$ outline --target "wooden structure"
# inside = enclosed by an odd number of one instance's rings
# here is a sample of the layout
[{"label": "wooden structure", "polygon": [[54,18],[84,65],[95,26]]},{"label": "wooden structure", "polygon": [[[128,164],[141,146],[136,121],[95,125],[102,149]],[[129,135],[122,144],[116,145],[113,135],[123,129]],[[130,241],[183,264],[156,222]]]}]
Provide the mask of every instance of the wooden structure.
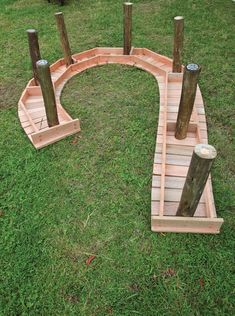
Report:
[{"label": "wooden structure", "polygon": [[67,67],[63,59],[59,60],[50,67],[51,75],[55,93],[59,120],[60,124],[49,128],[47,123],[45,110],[40,86],[35,86],[33,79],[29,82],[20,99],[18,111],[21,124],[29,138],[36,148],[41,148],[66,136],[79,131],[79,119],[73,120],[61,105],[60,100],[61,91],[68,80],[75,75],[89,68],[106,64],[115,63],[133,66],[144,70],[152,74],[158,83],[160,94],[160,108],[157,132],[156,148],[153,167],[151,207],[151,220],[152,230],[156,232],[183,232],[206,233],[218,233],[224,219],[217,218],[214,202],[210,176],[194,216],[195,217],[175,217],[177,210],[192,154],[196,144],[201,143],[207,144],[207,129],[205,113],[201,92],[198,86],[195,101],[186,139],[179,140],[175,138],[175,128],[182,87],[183,73],[172,73],[172,60],[149,50],[144,48],[132,48],[129,55],[123,55],[123,48],[95,48],[84,52],[73,55],[73,64]]}]

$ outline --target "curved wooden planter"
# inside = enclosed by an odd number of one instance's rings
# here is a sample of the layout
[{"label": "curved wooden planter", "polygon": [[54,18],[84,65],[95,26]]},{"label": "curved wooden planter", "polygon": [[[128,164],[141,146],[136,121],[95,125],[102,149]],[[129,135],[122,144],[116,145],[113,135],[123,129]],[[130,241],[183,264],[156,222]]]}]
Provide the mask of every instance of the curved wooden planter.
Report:
[{"label": "curved wooden planter", "polygon": [[123,55],[123,48],[95,48],[72,56],[75,63],[66,68],[63,59],[59,60],[50,67],[55,92],[60,125],[48,128],[42,95],[40,87],[34,85],[34,79],[29,82],[19,101],[18,113],[21,124],[33,145],[38,149],[44,147],[80,130],[79,119],[73,120],[60,104],[60,96],[65,83],[73,76],[89,68],[106,64],[115,63],[133,66],[140,68],[152,74],[157,80],[160,93],[160,109],[153,169],[151,205],[151,220],[152,230],[158,232],[183,232],[206,233],[218,233],[223,222],[222,218],[217,218],[214,202],[211,182],[209,178],[203,194],[194,217],[175,217],[194,146],[198,143],[207,143],[207,127],[202,96],[198,87],[187,138],[178,141],[174,136],[175,127],[182,86],[183,73],[172,73],[172,60],[144,48],[132,48],[130,55]]}]

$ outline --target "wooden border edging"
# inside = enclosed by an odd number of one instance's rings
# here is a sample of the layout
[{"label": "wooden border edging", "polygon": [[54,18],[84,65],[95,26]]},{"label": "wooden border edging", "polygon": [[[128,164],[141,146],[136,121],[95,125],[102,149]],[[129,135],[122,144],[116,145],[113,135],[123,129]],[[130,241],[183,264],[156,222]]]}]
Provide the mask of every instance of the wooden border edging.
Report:
[{"label": "wooden border edging", "polygon": [[46,115],[41,88],[35,85],[34,80],[30,80],[22,94],[19,102],[18,113],[22,127],[30,140],[37,149],[44,147],[72,134],[80,131],[79,120],[73,120],[61,105],[60,100],[61,93],[67,81],[75,75],[92,67],[115,63],[132,66],[145,70],[154,76],[158,83],[160,98],[159,120],[157,134],[156,149],[154,157],[151,202],[151,227],[154,232],[164,232],[218,233],[224,219],[217,218],[214,202],[210,175],[207,181],[204,192],[193,217],[177,217],[176,214],[194,146],[199,143],[207,144],[207,129],[204,106],[200,88],[197,87],[194,105],[188,128],[187,138],[179,140],[174,137],[176,126],[176,121],[182,86],[183,73],[171,73],[173,60],[144,48],[133,48],[130,55],[123,55],[123,48],[111,48],[99,47],[71,56],[76,63],[66,67],[64,60],[59,60],[50,67],[52,82],[55,93],[59,124],[53,127],[47,126]]}]

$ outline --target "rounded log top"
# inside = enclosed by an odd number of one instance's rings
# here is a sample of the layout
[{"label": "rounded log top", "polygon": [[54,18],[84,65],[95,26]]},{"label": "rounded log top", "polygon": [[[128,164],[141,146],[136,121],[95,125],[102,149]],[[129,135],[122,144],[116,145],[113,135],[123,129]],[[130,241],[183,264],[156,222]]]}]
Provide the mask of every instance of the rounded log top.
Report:
[{"label": "rounded log top", "polygon": [[31,34],[36,33],[37,33],[37,30],[35,29],[27,29],[26,32]]},{"label": "rounded log top", "polygon": [[174,20],[178,21],[179,20],[183,20],[185,18],[182,16],[176,16],[175,15]]},{"label": "rounded log top", "polygon": [[58,16],[63,15],[63,12],[57,12],[53,15]]},{"label": "rounded log top", "polygon": [[129,2],[124,2],[125,7],[126,6],[130,6],[134,4],[130,2]]},{"label": "rounded log top", "polygon": [[197,71],[201,68],[200,67],[199,65],[194,63],[189,63],[191,64],[187,64],[186,69],[190,71]]},{"label": "rounded log top", "polygon": [[41,68],[42,67],[47,68],[45,67],[49,67],[49,62],[47,60],[41,59],[42,60],[38,60],[36,63],[36,66]]},{"label": "rounded log top", "polygon": [[208,144],[197,144],[194,149],[194,153],[199,157],[203,159],[215,159],[217,155],[217,153],[216,149],[212,146]]}]

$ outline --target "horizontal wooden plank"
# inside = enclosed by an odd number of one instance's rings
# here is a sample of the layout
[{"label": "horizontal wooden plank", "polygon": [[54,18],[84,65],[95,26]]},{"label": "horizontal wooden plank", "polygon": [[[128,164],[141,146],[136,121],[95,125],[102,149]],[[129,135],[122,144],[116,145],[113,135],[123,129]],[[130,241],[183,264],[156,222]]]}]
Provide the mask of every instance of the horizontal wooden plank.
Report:
[{"label": "horizontal wooden plank", "polygon": [[[165,179],[165,188],[175,188],[182,189],[185,182],[185,178],[183,177],[176,177],[166,176]],[[160,188],[160,184],[161,176],[159,176],[153,175],[152,182],[152,187],[156,187]]]},{"label": "horizontal wooden plank", "polygon": [[[175,216],[178,208],[179,203],[177,202],[164,202],[164,216]],[[206,207],[205,203],[199,203],[196,211],[194,215],[194,217],[206,217]],[[159,215],[160,206],[160,202],[158,201],[152,201],[151,204],[151,214],[156,216]]]},{"label": "horizontal wooden plank", "polygon": [[[172,145],[177,145],[192,146],[194,147],[198,142],[198,140],[194,138],[186,138],[182,140],[179,140],[177,139],[173,136],[166,136],[166,143]],[[157,135],[157,143],[160,144],[163,142],[163,136],[161,135]]]},{"label": "horizontal wooden plank", "polygon": [[[167,113],[167,120],[170,121],[174,121],[174,123],[177,119],[177,113]],[[205,115],[201,114],[198,114],[198,121],[201,122],[206,122],[206,120]],[[163,113],[162,110],[159,114],[159,121],[161,120],[162,122],[163,118]]]},{"label": "horizontal wooden plank", "polygon": [[[193,146],[174,145],[173,145],[167,144],[166,147],[166,153],[171,154],[179,155],[190,156],[191,158],[194,148]],[[160,143],[159,145],[157,144],[155,153],[162,153],[162,146]]]},{"label": "horizontal wooden plank", "polygon": [[[188,171],[188,167],[183,166],[179,166],[171,165],[166,164],[165,174],[168,176],[186,177]],[[155,164],[154,162],[153,173],[155,175],[161,175],[162,171],[162,165],[160,164]]]},{"label": "horizontal wooden plank", "polygon": [[223,222],[223,218],[214,218],[212,219],[191,217],[193,218],[184,217],[162,216],[163,217],[157,216],[151,216],[151,227],[152,231],[157,232],[179,232],[202,233],[217,234],[220,232],[220,228]]},{"label": "horizontal wooden plank", "polygon": [[68,122],[64,124],[57,125],[43,130],[36,133],[32,134],[32,141],[34,145],[37,149],[44,147],[57,141],[60,140],[69,135],[71,135],[80,131],[80,124],[78,119]]},{"label": "horizontal wooden plank", "polygon": [[[166,163],[170,165],[183,166],[189,166],[191,159],[191,157],[190,156],[186,156],[182,155],[183,156],[178,155],[166,154]],[[155,153],[154,159],[154,163],[162,164],[162,155],[158,153]]]},{"label": "horizontal wooden plank", "polygon": [[[164,193],[164,201],[169,202],[179,202],[181,198],[182,193],[182,189],[171,189],[165,188]],[[151,193],[151,200],[154,201],[160,201],[160,188],[157,188],[153,187]],[[205,202],[205,197],[203,194],[199,202]]]}]

